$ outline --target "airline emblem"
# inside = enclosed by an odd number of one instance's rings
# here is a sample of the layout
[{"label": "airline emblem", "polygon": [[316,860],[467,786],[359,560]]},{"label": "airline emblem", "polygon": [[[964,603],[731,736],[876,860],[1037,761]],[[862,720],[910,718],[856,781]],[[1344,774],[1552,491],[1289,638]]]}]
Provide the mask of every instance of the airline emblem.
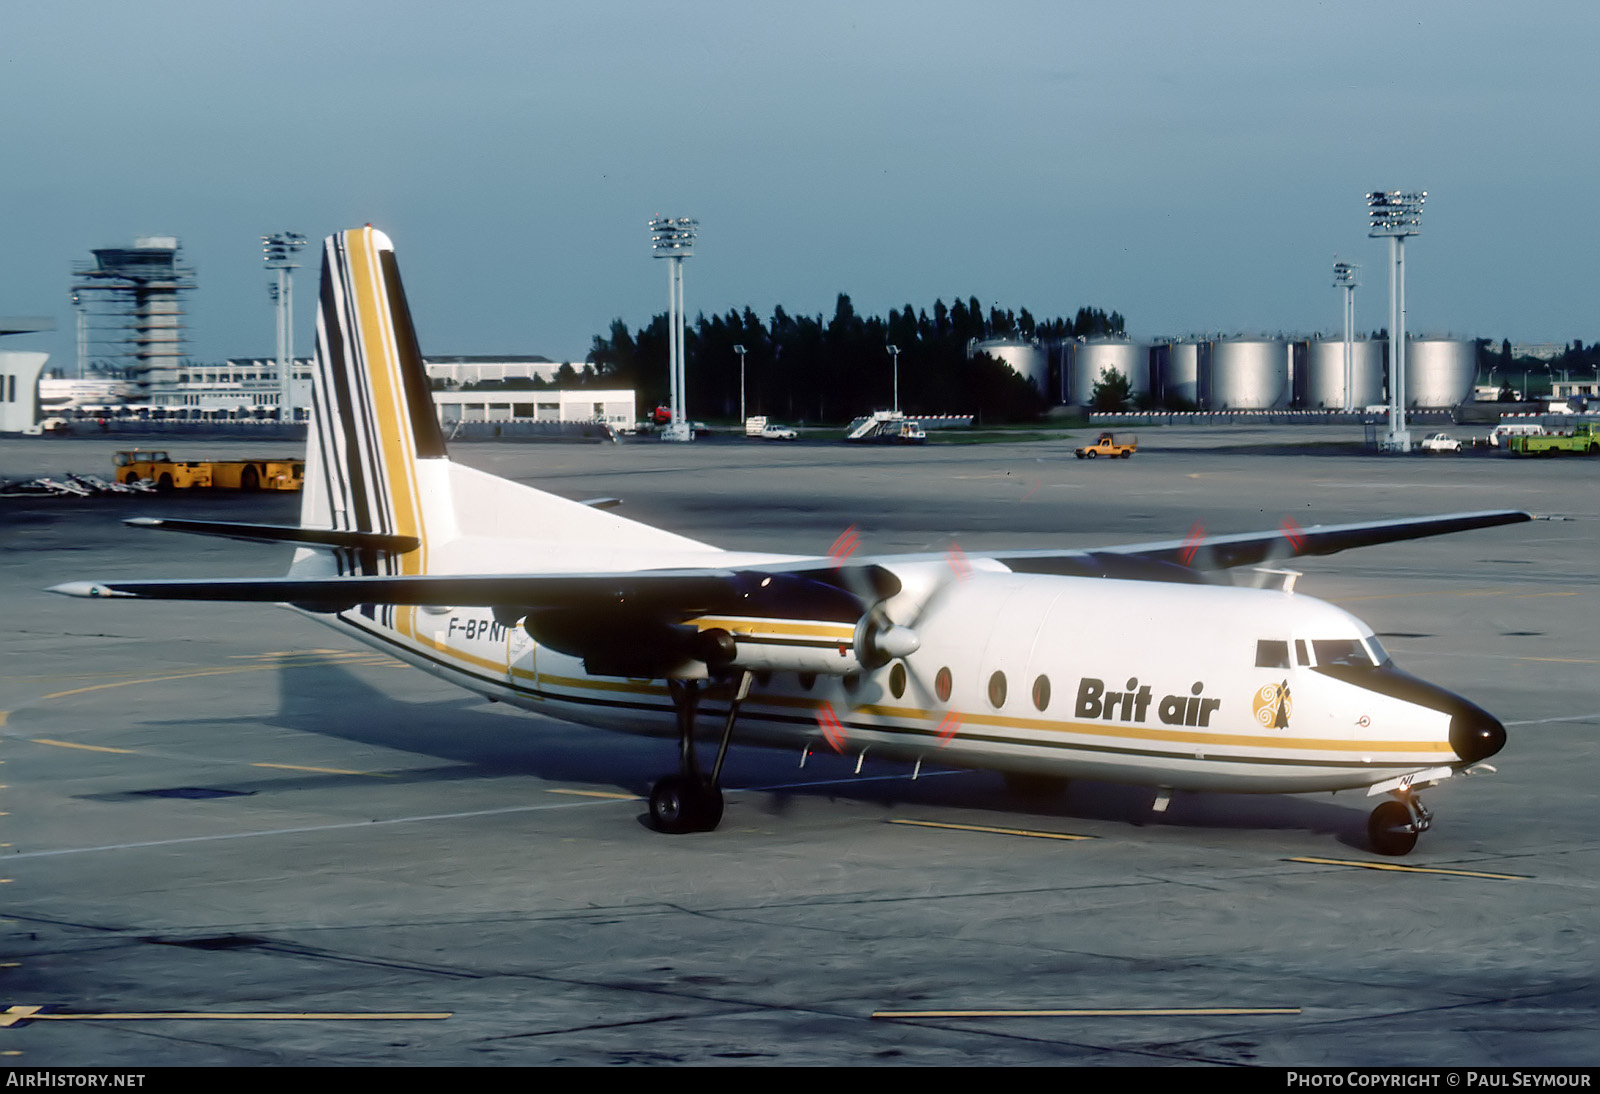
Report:
[{"label": "airline emblem", "polygon": [[1256,721],[1265,728],[1283,729],[1288,727],[1293,708],[1289,685],[1286,680],[1278,684],[1266,684],[1258,690],[1253,700],[1253,710]]}]

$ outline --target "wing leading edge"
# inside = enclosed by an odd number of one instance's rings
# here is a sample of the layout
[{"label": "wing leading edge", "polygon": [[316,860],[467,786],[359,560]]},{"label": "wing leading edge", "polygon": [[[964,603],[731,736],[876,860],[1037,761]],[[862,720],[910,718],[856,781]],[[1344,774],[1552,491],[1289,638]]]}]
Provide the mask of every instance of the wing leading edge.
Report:
[{"label": "wing leading edge", "polygon": [[[940,554],[873,557],[841,569],[832,558],[803,559],[731,569],[668,570],[591,574],[355,576],[351,577],[70,582],[49,589],[63,595],[87,598],[286,602],[315,611],[340,611],[358,604],[383,604],[575,609],[608,605],[667,612],[726,611],[745,606],[754,598],[772,606],[775,600],[823,601],[836,609],[833,593],[849,586],[879,599],[894,595],[901,583],[886,567],[896,562],[941,558]],[[978,553],[1016,572],[1164,580],[1199,580],[1201,572],[1529,521],[1533,516],[1523,511],[1497,510],[1419,518],[1288,529],[1070,551],[1044,549]],[[236,527],[220,534],[315,543],[304,536],[276,535],[259,525],[244,534]]]}]

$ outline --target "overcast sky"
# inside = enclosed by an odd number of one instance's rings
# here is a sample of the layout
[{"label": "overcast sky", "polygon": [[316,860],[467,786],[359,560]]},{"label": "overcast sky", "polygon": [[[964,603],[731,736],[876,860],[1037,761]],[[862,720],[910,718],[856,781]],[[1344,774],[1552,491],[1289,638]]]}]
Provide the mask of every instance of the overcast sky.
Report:
[{"label": "overcast sky", "polygon": [[[0,5],[0,315],[51,315],[60,332],[5,340],[73,362],[70,264],[144,234],[177,235],[201,285],[189,299],[193,355],[204,360],[273,353],[274,327],[258,237],[287,228],[315,238],[369,221],[393,237],[426,354],[528,354],[579,360],[615,317],[637,327],[666,307],[666,264],[649,259],[647,221],[653,214],[697,216],[702,239],[685,271],[688,311],[831,312],[841,290],[868,314],[960,296],[1053,317],[1089,304],[1125,314],[1132,335],[1337,330],[1342,313],[1330,275],[1335,256],[1365,264],[1356,322],[1364,330],[1387,326],[1387,243],[1366,238],[1365,190],[1427,189],[1423,234],[1407,246],[1409,329],[1528,341],[1598,340],[1600,6],[1592,3],[1387,2],[849,3],[450,3],[4,0]],[[297,281],[297,350],[309,352],[316,258]]]}]

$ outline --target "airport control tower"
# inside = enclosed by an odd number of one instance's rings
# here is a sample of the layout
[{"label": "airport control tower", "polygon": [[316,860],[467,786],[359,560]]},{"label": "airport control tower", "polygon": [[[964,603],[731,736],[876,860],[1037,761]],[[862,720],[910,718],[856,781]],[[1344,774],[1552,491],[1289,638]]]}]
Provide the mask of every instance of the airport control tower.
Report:
[{"label": "airport control tower", "polygon": [[155,236],[136,239],[132,247],[93,249],[94,263],[75,263],[73,291],[90,311],[91,322],[109,364],[126,372],[135,385],[138,401],[151,402],[153,393],[177,382],[184,350],[182,294],[197,287],[193,268],[180,264],[177,237]]}]

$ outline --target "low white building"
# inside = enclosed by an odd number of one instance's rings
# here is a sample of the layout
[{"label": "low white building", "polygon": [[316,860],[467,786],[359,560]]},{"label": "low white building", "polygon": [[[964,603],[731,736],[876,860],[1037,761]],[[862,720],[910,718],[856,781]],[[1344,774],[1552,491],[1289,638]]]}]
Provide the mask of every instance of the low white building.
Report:
[{"label": "low white building", "polygon": [[436,390],[432,393],[441,423],[447,429],[459,422],[507,422],[519,420],[555,422],[603,422],[613,426],[631,427],[636,421],[635,391],[622,389],[530,390],[513,389],[453,391]]},{"label": "low white building", "polygon": [[[40,421],[39,379],[49,355],[45,352],[0,350],[0,432],[22,432],[34,429]],[[47,318],[27,318],[23,319],[0,319],[0,335],[41,333],[54,330],[54,321]]]},{"label": "low white building", "polygon": [[[450,386],[459,386],[475,382],[536,379],[548,383],[553,382],[562,364],[541,356],[531,355],[480,356],[424,356],[424,363],[430,379],[436,382],[443,381]],[[574,372],[581,374],[585,366],[584,362],[569,363]]]}]

